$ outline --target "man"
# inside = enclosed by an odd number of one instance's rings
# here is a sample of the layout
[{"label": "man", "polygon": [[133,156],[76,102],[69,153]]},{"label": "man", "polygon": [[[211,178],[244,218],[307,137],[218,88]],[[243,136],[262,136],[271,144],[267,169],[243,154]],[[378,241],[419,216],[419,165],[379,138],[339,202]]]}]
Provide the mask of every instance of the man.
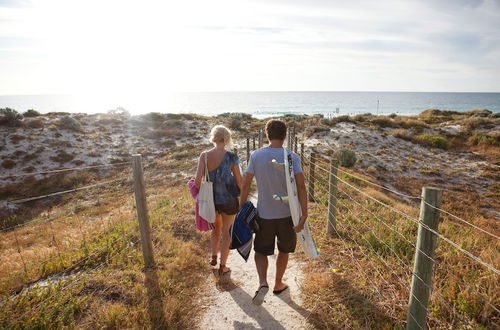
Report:
[{"label": "man", "polygon": [[284,171],[271,165],[273,160],[278,163],[284,164],[283,144],[286,136],[286,125],[283,121],[271,119],[267,122],[265,130],[270,146],[258,149],[252,153],[245,176],[240,197],[242,206],[247,200],[250,188],[254,175],[256,179],[258,194],[258,201],[257,205],[259,230],[256,234],[254,244],[256,266],[259,277],[259,287],[253,299],[253,304],[261,305],[269,289],[267,280],[268,256],[274,254],[275,244],[277,238],[278,254],[276,261],[276,275],[273,292],[275,294],[279,294],[288,288],[287,284],[282,281],[288,262],[289,254],[295,251],[297,238],[295,234],[303,230],[307,215],[307,199],[303,173],[298,155],[289,151],[292,156],[293,166],[302,213],[299,224],[294,226],[292,220],[288,203],[283,201],[274,199],[272,195],[287,196],[287,191]]}]

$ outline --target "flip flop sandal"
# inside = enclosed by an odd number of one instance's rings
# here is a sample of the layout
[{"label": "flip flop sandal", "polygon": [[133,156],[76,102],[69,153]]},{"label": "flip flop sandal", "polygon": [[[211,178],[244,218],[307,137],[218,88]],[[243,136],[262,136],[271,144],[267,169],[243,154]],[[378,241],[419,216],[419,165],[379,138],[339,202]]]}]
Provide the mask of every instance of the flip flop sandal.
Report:
[{"label": "flip flop sandal", "polygon": [[289,286],[286,286],[285,288],[278,290],[273,290],[273,294],[278,295],[288,289],[289,289]]},{"label": "flip flop sandal", "polygon": [[259,287],[258,291],[255,292],[255,296],[253,297],[252,302],[255,305],[260,305],[263,303],[265,295],[266,295],[269,289],[270,288],[266,285],[262,285],[264,286]]}]

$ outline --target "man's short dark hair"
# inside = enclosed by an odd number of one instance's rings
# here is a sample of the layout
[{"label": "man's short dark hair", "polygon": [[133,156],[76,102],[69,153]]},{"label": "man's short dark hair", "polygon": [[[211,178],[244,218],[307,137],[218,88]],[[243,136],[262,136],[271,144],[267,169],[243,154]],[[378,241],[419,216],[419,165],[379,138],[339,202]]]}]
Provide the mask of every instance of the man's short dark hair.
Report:
[{"label": "man's short dark hair", "polygon": [[265,128],[267,136],[269,140],[285,140],[287,130],[287,126],[286,125],[283,121],[276,119],[270,119],[266,124]]}]

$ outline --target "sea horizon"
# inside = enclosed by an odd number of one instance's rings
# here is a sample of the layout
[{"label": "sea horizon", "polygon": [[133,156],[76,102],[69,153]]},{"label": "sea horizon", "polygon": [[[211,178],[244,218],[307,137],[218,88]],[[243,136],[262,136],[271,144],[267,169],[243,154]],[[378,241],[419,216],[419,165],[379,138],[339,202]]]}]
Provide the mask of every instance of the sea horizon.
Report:
[{"label": "sea horizon", "polygon": [[127,109],[133,116],[150,112],[173,113],[196,113],[210,116],[228,112],[245,113],[261,118],[289,114],[322,114],[326,116],[349,115],[364,113],[387,115],[394,113],[400,115],[415,115],[427,109],[466,111],[478,109],[486,109],[495,113],[500,111],[500,92],[430,92],[408,91],[244,91],[193,91],[189,92],[174,92],[138,95],[70,94],[46,94],[0,95],[0,108],[10,107],[22,113],[29,109],[34,109],[42,113],[53,112],[85,113],[94,114],[120,108]]}]

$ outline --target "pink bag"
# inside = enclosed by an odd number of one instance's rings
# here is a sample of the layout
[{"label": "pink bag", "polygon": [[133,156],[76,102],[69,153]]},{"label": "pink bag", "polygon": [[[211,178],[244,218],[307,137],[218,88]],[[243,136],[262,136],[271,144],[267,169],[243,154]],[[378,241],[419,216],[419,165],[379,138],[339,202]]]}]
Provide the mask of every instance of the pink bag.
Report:
[{"label": "pink bag", "polygon": [[[208,231],[213,229],[214,225],[213,224],[208,222],[199,215],[199,207],[197,202],[196,201],[195,212],[195,224],[196,228],[200,231]],[[188,180],[188,184],[192,197],[196,200],[199,193],[199,192],[198,188],[196,188],[194,179]]]}]

